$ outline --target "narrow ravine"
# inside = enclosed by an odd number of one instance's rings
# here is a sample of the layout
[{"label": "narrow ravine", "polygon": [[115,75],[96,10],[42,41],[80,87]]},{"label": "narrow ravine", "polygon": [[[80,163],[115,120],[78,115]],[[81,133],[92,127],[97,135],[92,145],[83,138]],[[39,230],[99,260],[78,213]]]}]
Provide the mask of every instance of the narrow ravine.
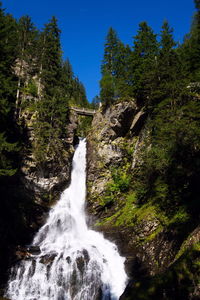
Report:
[{"label": "narrow ravine", "polygon": [[28,258],[20,262],[12,268],[10,278],[5,296],[12,300],[117,300],[124,291],[127,279],[124,267],[124,258],[119,255],[116,245],[105,239],[102,234],[89,229],[86,223],[86,216],[84,208],[85,204],[86,186],[86,141],[81,139],[74,155],[70,186],[64,191],[59,201],[51,210],[46,223],[35,236],[32,246],[38,249],[38,253],[32,255]]}]

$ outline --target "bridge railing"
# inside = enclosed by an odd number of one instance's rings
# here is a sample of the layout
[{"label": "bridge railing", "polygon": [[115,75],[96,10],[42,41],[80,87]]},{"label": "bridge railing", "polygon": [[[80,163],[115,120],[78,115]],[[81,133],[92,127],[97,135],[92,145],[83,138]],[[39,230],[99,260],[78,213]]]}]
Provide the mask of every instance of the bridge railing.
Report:
[{"label": "bridge railing", "polygon": [[75,107],[70,107],[70,109],[74,110],[74,111],[82,113],[95,114],[96,112],[96,110],[89,109],[85,108]]}]

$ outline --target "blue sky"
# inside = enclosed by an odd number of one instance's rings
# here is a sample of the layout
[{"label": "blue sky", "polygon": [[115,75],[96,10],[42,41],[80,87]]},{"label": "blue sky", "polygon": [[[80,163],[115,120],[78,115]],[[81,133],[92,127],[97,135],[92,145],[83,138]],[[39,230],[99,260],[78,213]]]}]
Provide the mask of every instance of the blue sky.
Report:
[{"label": "blue sky", "polygon": [[111,26],[117,31],[118,35],[123,42],[132,46],[133,40],[133,36],[137,33],[138,25],[141,21],[147,21],[150,26],[154,29],[155,33],[159,33],[163,20],[167,19],[174,30],[174,34],[176,41],[182,41],[183,37],[189,30],[194,10],[195,12],[193,0],[110,0],[83,0],[36,0],[32,1],[26,0],[2,0],[4,9],[18,19],[23,15],[29,15],[37,27],[42,28],[44,23],[45,25],[54,14],[58,19],[59,26],[62,32],[61,39],[64,58],[69,58],[73,67],[74,72],[84,84],[87,92],[88,99],[91,101],[93,97],[99,93],[100,66],[103,56],[105,37],[109,28]]}]

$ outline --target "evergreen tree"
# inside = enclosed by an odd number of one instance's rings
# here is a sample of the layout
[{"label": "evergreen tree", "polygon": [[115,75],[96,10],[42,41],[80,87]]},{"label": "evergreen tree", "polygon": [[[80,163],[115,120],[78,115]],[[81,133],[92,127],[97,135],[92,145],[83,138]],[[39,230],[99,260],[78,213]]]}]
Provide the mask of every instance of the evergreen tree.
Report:
[{"label": "evergreen tree", "polygon": [[62,72],[63,88],[65,91],[65,95],[70,99],[72,98],[73,94],[73,87],[74,75],[71,64],[68,58],[67,60],[63,62],[62,67]]},{"label": "evergreen tree", "polygon": [[104,59],[102,63],[101,69],[102,73],[102,78],[100,82],[100,89],[101,87],[100,95],[102,102],[106,105],[110,104],[114,101],[123,97],[128,97],[131,93],[131,84],[129,68],[130,67],[129,62],[130,62],[131,50],[129,46],[122,43],[117,36],[116,32],[111,28],[110,28],[107,35],[106,40],[104,54]]},{"label": "evergreen tree", "polygon": [[113,100],[114,102],[115,90],[115,85],[113,76],[108,72],[105,72],[103,75],[102,79],[100,81],[100,96],[102,103],[106,106],[112,104]]},{"label": "evergreen tree", "polygon": [[156,83],[157,58],[159,49],[158,44],[156,37],[156,34],[154,34],[152,29],[148,26],[146,22],[139,23],[139,29],[137,34],[134,38],[134,44],[132,60],[132,65],[134,69],[133,77],[132,81],[133,87],[133,91],[138,101],[138,103],[142,104],[148,99],[152,96]]},{"label": "evergreen tree", "polygon": [[90,103],[90,107],[94,109],[98,109],[99,108],[101,104],[101,100],[99,96],[97,94],[92,100],[91,105]]},{"label": "evergreen tree", "polygon": [[101,78],[100,85],[101,89],[100,94],[102,100],[106,105],[114,101],[114,99],[117,95],[116,80],[116,78],[119,73],[119,65],[118,61],[119,57],[119,52],[120,42],[118,38],[116,33],[113,28],[110,28],[107,35],[104,50],[104,57],[101,68],[102,76],[102,80]]},{"label": "evergreen tree", "polygon": [[175,49],[176,44],[173,38],[173,29],[169,25],[167,21],[164,21],[162,26],[160,46],[161,46],[157,60],[158,66],[157,70],[158,82],[158,87],[154,90],[156,90],[156,97],[158,101],[166,97],[172,97],[172,99],[175,99],[179,93],[181,88],[181,83],[178,81],[181,76],[181,65],[178,53]]},{"label": "evergreen tree", "polygon": [[182,62],[184,64],[185,70],[185,77],[189,78],[190,82],[193,81],[193,82],[198,81],[200,80],[200,58],[199,60],[200,54],[200,1],[198,0],[193,1],[195,2],[196,12],[194,16],[193,21],[190,32],[185,38],[184,42],[181,48],[181,52]]},{"label": "evergreen tree", "polygon": [[132,89],[130,77],[130,61],[132,53],[130,47],[127,45],[125,45],[121,42],[119,42],[118,49],[119,49],[117,54],[116,57],[118,63],[117,64],[115,80],[115,83],[116,95],[121,98],[125,97],[126,98],[130,96],[132,96]]},{"label": "evergreen tree", "polygon": [[13,73],[14,62],[15,62],[17,53],[16,50],[16,23],[11,15],[6,15],[0,2],[0,80],[1,84],[0,93],[0,175],[13,175],[15,171],[16,165],[16,158],[14,161],[14,155],[16,151],[18,151],[16,142],[18,141],[18,137],[15,124],[13,115],[15,102],[16,84],[16,79]]},{"label": "evergreen tree", "polygon": [[18,78],[18,85],[16,99],[16,116],[20,115],[22,101],[25,101],[26,94],[25,93],[25,88],[27,88],[29,84],[31,84],[32,77],[36,74],[37,70],[36,58],[35,53],[38,33],[29,16],[24,16],[19,19],[18,26],[18,54],[16,66],[16,71]]},{"label": "evergreen tree", "polygon": [[53,143],[63,134],[66,123],[68,105],[68,101],[62,88],[62,63],[61,56],[60,35],[60,31],[58,27],[56,18],[53,16],[49,23],[45,25],[44,31],[42,33],[40,38],[41,44],[40,48],[41,52],[40,67],[40,80],[39,84],[43,87],[40,92],[40,100],[36,104],[36,108],[38,115],[38,119],[36,125],[36,135],[35,150],[37,158],[41,161],[45,159],[45,154],[54,155],[55,150]]},{"label": "evergreen tree", "polygon": [[200,80],[200,2],[199,0],[195,0],[196,13],[194,19],[194,23],[192,29],[191,37],[192,47],[193,49],[191,55],[191,67],[192,65],[194,75],[196,80]]},{"label": "evergreen tree", "polygon": [[118,66],[118,60],[119,44],[120,42],[117,36],[117,35],[116,31],[112,28],[110,28],[107,35],[104,50],[104,57],[101,70],[103,74],[108,72],[109,73],[113,76],[115,76],[117,72]]},{"label": "evergreen tree", "polygon": [[84,86],[80,81],[79,85],[80,97],[81,102],[81,106],[85,107],[89,106],[88,99],[87,101],[86,91]]},{"label": "evergreen tree", "polygon": [[46,24],[43,33],[41,37],[42,43],[43,41],[41,57],[41,62],[43,66],[42,75],[41,73],[42,81],[43,86],[44,84],[45,90],[45,94],[51,97],[54,93],[54,89],[58,84],[61,73],[61,68],[62,70],[61,63],[62,63],[61,58],[61,54],[60,35],[61,31],[58,27],[56,18],[52,16],[52,18],[48,24]]}]

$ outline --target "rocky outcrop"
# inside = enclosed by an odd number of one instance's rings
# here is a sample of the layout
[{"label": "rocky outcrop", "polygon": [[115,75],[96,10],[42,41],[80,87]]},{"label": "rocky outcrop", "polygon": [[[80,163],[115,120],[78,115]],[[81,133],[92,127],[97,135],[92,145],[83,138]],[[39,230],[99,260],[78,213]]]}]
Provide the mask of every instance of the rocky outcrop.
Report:
[{"label": "rocky outcrop", "polygon": [[[117,106],[112,106],[103,113],[99,111],[95,116],[92,123],[92,129],[87,138],[88,142],[88,184],[89,188],[88,192],[90,205],[93,201],[94,209],[92,211],[93,215],[96,214],[96,210],[98,203],[92,200],[97,196],[98,197],[104,192],[106,184],[108,183],[111,177],[111,171],[109,167],[118,165],[122,162],[124,155],[124,148],[123,146],[124,138],[128,133],[131,126],[133,120],[138,110],[134,102],[123,102],[116,105]],[[91,212],[92,205],[88,206]]]},{"label": "rocky outcrop", "polygon": [[[56,151],[54,156],[50,156],[46,155],[45,161],[39,164],[35,158],[34,153],[29,151],[25,151],[22,163],[21,172],[21,179],[24,185],[29,191],[33,193],[35,202],[46,206],[51,205],[51,202],[57,200],[61,191],[62,191],[64,186],[66,186],[70,179],[71,167],[72,156],[74,151],[74,146],[77,142],[76,130],[78,125],[78,118],[75,113],[71,112],[69,115],[68,123],[66,125],[66,136],[60,141],[60,145],[58,147],[58,151]],[[33,141],[35,137],[34,136],[34,131],[29,121],[27,124],[27,134],[29,141]]]},{"label": "rocky outcrop", "polygon": [[[119,209],[125,200],[119,190],[116,194],[113,190],[118,189],[113,182],[113,172],[123,172],[118,176],[131,172],[141,161],[140,154],[145,134],[144,123],[146,116],[145,112],[139,109],[134,102],[125,101],[112,106],[104,112],[98,112],[95,116],[92,125],[92,129],[88,137],[88,176],[87,180],[88,184],[88,211],[93,217],[91,222],[95,228],[101,231],[110,239],[116,242],[122,254],[127,257],[127,271],[129,275],[133,273],[133,266],[135,260],[145,261],[145,269],[155,272],[158,266],[152,267],[152,262],[158,254],[155,246],[150,242],[140,248],[137,241],[143,239],[156,231],[160,224],[156,218],[151,218],[142,222],[138,223],[137,227],[120,225],[116,227],[113,222],[107,222]],[[108,192],[109,185],[112,185],[114,198],[116,195],[120,199],[112,201],[103,200],[109,198]],[[147,250],[144,258],[144,247],[148,248]]]},{"label": "rocky outcrop", "polygon": [[104,193],[107,185],[111,179],[112,175],[112,169],[127,164],[127,157],[132,159],[132,152],[137,151],[141,147],[140,137],[136,135],[131,135],[131,130],[136,130],[136,123],[139,132],[143,126],[145,113],[139,110],[134,101],[125,101],[109,107],[105,112],[98,112],[95,116],[92,123],[92,129],[87,137],[88,145],[88,201],[89,205],[88,208],[92,215],[99,215],[98,212],[101,211],[101,206],[95,199],[100,198]]},{"label": "rocky outcrop", "polygon": [[[71,171],[71,166],[72,158],[74,150],[74,145],[79,141],[76,135],[76,131],[78,124],[78,117],[75,112],[70,112],[68,116],[68,120],[66,126],[66,134],[63,139],[59,141],[60,145],[55,145],[57,148],[54,155],[48,156],[47,153],[45,159],[42,163],[38,162],[34,155],[34,152],[30,152],[29,149],[25,149],[25,151],[22,162],[20,180],[24,189],[27,193],[26,194],[27,197],[31,197],[31,201],[43,209],[44,213],[43,212],[44,217],[41,214],[41,209],[37,219],[40,219],[39,226],[44,222],[44,218],[49,207],[56,201],[57,201],[60,195],[64,188],[69,184]],[[33,128],[31,125],[32,123],[28,118],[26,124],[28,133],[27,135],[29,140],[26,144],[28,145],[34,140],[35,136]],[[38,224],[32,224],[32,226],[36,228]]]}]

